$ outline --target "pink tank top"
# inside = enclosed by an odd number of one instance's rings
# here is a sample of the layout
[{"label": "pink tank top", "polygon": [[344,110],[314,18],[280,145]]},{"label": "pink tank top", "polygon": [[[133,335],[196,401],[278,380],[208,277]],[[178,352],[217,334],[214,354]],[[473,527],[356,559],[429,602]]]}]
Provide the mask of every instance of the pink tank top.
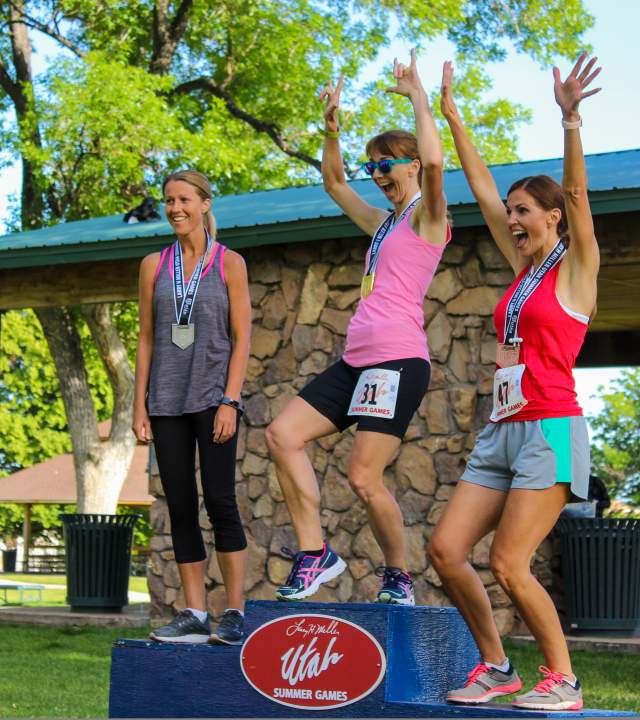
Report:
[{"label": "pink tank top", "polygon": [[[447,226],[447,236],[444,245],[433,245],[415,233],[411,224],[411,215],[408,215],[386,236],[380,249],[373,292],[367,297],[360,300],[355,313],[349,324],[343,360],[351,366],[362,367],[387,361],[408,358],[418,358],[429,359],[424,323],[423,301],[446,246],[451,238],[451,230]],[[365,260],[365,269],[368,265],[369,251]]]}]

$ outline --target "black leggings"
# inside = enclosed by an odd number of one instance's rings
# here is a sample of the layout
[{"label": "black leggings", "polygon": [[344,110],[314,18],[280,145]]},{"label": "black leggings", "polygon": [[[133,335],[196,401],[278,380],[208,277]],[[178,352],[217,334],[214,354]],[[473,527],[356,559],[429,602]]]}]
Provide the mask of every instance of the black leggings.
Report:
[{"label": "black leggings", "polygon": [[168,505],[175,560],[179,563],[197,562],[206,559],[206,554],[199,522],[199,503],[195,472],[195,446],[197,441],[200,460],[200,474],[205,506],[213,529],[216,552],[233,552],[243,550],[247,544],[237,505],[235,493],[235,469],[237,438],[237,431],[231,439],[221,444],[214,443],[212,437],[216,408],[210,408],[201,412],[174,416],[154,416],[150,418],[161,481]]}]

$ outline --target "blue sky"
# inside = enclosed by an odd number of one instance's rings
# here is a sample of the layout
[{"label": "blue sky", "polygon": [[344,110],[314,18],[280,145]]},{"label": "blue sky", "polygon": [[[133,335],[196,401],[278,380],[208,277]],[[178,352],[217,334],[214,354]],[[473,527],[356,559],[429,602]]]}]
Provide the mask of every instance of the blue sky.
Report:
[{"label": "blue sky", "polygon": [[[596,19],[595,27],[584,37],[593,49],[604,69],[596,84],[603,86],[602,92],[586,100],[581,108],[584,124],[582,130],[583,145],[587,153],[607,152],[640,147],[640,86],[634,51],[638,42],[637,35],[640,24],[640,3],[635,0],[585,0],[585,5]],[[520,127],[518,149],[521,160],[528,160],[557,157],[562,155],[562,134],[559,110],[554,102],[551,69],[543,70],[530,59],[511,51],[506,62],[493,64],[488,69],[495,84],[490,97],[504,96],[533,110],[533,121]],[[576,370],[579,397],[587,414],[596,414],[600,404],[589,399],[599,384],[607,385],[618,370]],[[440,82],[442,61],[453,56],[452,47],[444,40],[430,45],[427,55],[419,58],[419,68],[426,87],[433,88]],[[6,216],[7,196],[16,192],[20,182],[20,169],[15,166],[0,172],[0,233]],[[408,58],[410,47],[396,44],[381,51],[379,60],[366,70],[366,78],[376,77],[387,71],[396,55],[401,59]],[[34,62],[36,72],[46,67],[57,50],[53,43],[38,41]],[[570,68],[572,63],[560,58],[558,63],[564,76]]]}]

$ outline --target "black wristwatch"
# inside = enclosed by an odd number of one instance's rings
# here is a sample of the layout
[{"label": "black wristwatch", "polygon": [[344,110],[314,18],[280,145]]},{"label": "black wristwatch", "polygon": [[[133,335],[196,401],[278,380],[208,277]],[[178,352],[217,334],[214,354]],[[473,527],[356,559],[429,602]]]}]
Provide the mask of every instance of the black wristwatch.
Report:
[{"label": "black wristwatch", "polygon": [[221,401],[220,405],[227,405],[234,408],[238,413],[242,414],[244,410],[244,407],[241,400],[234,400],[232,397],[224,396]]}]

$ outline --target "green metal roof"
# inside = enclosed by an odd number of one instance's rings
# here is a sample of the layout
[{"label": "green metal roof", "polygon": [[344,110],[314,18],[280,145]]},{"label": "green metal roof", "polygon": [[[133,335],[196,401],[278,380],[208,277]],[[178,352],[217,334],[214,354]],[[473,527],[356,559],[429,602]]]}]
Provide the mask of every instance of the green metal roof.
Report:
[{"label": "green metal roof", "polygon": [[[363,236],[361,231],[347,219],[319,184],[255,192],[215,198],[213,205],[221,242],[233,248],[334,238]],[[174,235],[166,220],[126,225],[120,215],[64,223],[41,229],[0,236],[0,268],[24,267],[87,261],[112,260],[140,257],[165,245]],[[592,208],[594,215],[640,210],[640,149],[590,155],[586,158]],[[445,190],[456,227],[483,225],[483,219],[460,169],[445,172]],[[547,174],[560,180],[562,173],[562,158],[491,166],[492,172],[502,196],[515,180],[527,175]],[[350,185],[368,202],[374,205],[384,204],[380,192],[369,179],[353,180]]]}]

